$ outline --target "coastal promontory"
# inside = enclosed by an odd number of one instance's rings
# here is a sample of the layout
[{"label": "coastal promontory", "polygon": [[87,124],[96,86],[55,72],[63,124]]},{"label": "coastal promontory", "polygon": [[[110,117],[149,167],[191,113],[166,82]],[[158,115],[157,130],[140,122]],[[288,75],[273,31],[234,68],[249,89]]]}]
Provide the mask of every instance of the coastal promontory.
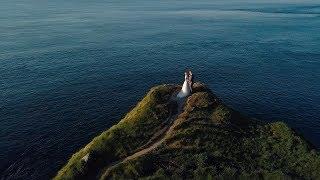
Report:
[{"label": "coastal promontory", "polygon": [[175,98],[182,87],[178,85],[160,85],[152,88],[138,104],[122,119],[118,123],[102,133],[73,155],[57,174],[55,179],[193,179],[222,179],[226,178],[239,179],[320,179],[320,154],[311,144],[284,123],[279,121],[268,123],[247,117],[227,106],[204,84],[198,82],[193,84],[191,95],[183,99]]}]

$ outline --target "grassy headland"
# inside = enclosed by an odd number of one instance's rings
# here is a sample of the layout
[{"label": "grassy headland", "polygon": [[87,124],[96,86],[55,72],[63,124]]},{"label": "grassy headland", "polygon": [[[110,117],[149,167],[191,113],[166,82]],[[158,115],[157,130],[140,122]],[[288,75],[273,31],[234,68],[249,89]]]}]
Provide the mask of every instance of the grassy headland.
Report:
[{"label": "grassy headland", "polygon": [[[225,105],[203,84],[195,83],[193,94],[187,98],[182,111],[175,119],[162,138],[162,143],[151,151],[128,159],[133,154],[142,150],[150,141],[167,123],[169,117],[176,112],[176,104],[171,101],[171,96],[179,90],[179,86],[169,85],[163,85],[152,88],[142,101],[117,124],[94,139],[86,146],[71,157],[69,161],[58,173],[55,179],[140,179],[212,179],[216,178],[259,179],[280,179],[293,178],[320,179],[320,154],[302,138],[285,124],[281,122],[267,123],[262,123],[243,116]],[[89,155],[89,160],[83,160],[86,155]]]}]

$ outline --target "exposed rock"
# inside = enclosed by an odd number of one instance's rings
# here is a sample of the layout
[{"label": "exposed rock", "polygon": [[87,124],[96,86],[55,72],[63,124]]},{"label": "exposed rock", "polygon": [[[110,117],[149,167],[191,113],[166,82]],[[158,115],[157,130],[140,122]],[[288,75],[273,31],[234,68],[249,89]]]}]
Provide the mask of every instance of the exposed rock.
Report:
[{"label": "exposed rock", "polygon": [[84,157],[83,156],[81,160],[85,163],[89,163],[88,162],[91,156],[90,157],[90,153],[86,154]]}]

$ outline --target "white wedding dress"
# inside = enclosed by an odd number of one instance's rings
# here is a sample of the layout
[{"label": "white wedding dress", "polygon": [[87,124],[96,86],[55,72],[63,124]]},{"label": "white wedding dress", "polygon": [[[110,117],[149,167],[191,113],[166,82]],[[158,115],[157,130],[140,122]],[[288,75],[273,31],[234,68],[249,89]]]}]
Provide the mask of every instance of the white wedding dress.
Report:
[{"label": "white wedding dress", "polygon": [[191,93],[191,88],[188,82],[188,76],[186,72],[185,75],[185,79],[181,90],[178,94],[177,97],[179,98],[183,98],[189,96]]}]

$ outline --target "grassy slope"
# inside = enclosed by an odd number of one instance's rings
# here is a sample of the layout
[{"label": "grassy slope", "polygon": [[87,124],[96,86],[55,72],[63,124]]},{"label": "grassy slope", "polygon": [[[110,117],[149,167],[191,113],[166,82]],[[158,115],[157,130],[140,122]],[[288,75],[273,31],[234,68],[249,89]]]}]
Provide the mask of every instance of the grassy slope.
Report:
[{"label": "grassy slope", "polygon": [[[282,122],[263,124],[249,119],[227,107],[216,98],[209,89],[202,85],[195,84],[193,95],[188,98],[183,112],[174,123],[163,145],[156,150],[138,158],[118,165],[103,178],[126,179],[130,178],[165,179],[169,177],[173,179],[180,178],[203,178],[208,179],[229,177],[267,179],[283,179],[289,177],[299,177],[320,179],[320,154],[311,148],[302,138],[298,136]],[[178,90],[173,86],[157,86],[151,90],[141,102],[122,120],[116,125],[104,132],[72,157],[69,161],[59,172],[55,179],[72,179],[81,177],[85,178],[94,175],[104,167],[132,153],[147,141],[170,113],[168,100],[173,91]],[[80,159],[88,153],[94,154],[92,163],[85,166]]]},{"label": "grassy slope", "polygon": [[230,177],[242,179],[281,179],[292,178],[320,179],[320,157],[319,153],[312,149],[302,138],[297,135],[285,124],[281,122],[262,124],[244,117],[224,105],[206,88],[198,88],[196,92],[189,98],[185,106],[184,112],[179,116],[170,132],[170,136],[166,136],[166,143],[156,151],[128,162],[120,164],[111,172],[103,178],[125,179],[129,178],[166,179],[170,177],[173,179],[188,178],[201,179],[230,178]]},{"label": "grassy slope", "polygon": [[[153,134],[157,131],[157,129],[169,115],[173,105],[168,102],[172,94],[177,88],[176,86],[166,85],[162,85],[152,88],[150,91],[137,106],[122,119],[118,124],[111,127],[111,128],[92,140],[90,143],[78,152],[73,155],[68,162],[58,173],[55,179],[74,179],[85,178],[89,176],[94,176],[99,172],[97,171],[108,164],[126,156],[134,152],[138,148],[149,140]],[[90,152],[90,159],[89,163],[84,163],[81,159]]]}]

